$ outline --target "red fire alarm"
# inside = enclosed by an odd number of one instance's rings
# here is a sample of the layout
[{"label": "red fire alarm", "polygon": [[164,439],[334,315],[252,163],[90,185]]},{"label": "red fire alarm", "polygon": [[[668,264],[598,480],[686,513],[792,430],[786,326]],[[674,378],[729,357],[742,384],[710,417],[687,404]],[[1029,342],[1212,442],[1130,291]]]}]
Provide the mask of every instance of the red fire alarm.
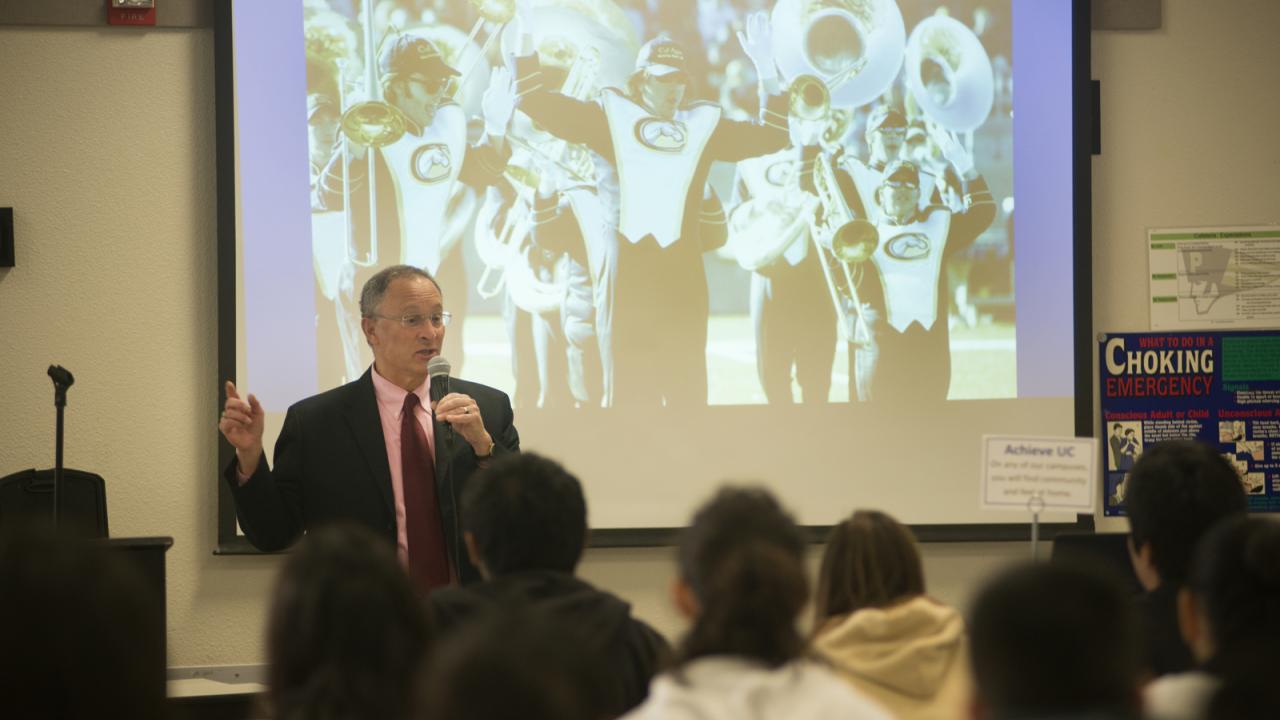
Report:
[{"label": "red fire alarm", "polygon": [[108,0],[107,15],[108,23],[114,25],[156,26],[156,15],[155,0]]}]

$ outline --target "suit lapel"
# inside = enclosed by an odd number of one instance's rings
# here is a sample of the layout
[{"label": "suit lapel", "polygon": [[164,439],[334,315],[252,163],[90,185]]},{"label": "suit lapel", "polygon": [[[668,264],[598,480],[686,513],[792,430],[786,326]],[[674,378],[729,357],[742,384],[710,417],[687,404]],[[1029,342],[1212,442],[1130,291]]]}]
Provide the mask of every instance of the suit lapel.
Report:
[{"label": "suit lapel", "polygon": [[347,386],[348,391],[346,400],[347,410],[343,416],[370,471],[370,477],[378,489],[388,509],[394,518],[395,508],[387,450],[370,369],[359,379]]}]

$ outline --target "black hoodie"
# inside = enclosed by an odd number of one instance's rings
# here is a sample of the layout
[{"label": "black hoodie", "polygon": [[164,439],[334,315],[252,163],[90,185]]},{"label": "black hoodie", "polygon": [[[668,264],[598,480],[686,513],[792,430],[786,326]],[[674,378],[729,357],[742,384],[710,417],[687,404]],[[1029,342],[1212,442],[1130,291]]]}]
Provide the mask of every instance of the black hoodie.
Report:
[{"label": "black hoodie", "polygon": [[446,587],[432,593],[428,600],[438,636],[444,637],[472,618],[501,607],[520,607],[545,614],[580,631],[587,652],[600,663],[615,686],[607,689],[609,716],[618,716],[635,707],[647,696],[650,679],[667,663],[671,649],[664,637],[643,621],[632,617],[630,605],[616,596],[598,589],[570,574],[552,571],[525,571],[462,587]]}]

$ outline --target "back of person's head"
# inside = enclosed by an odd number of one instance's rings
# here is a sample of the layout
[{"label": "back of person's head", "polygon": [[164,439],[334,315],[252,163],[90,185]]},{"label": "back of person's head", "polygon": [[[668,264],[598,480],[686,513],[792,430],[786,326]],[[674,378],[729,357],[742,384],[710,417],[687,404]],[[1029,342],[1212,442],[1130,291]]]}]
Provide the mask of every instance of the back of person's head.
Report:
[{"label": "back of person's head", "polygon": [[1193,598],[1194,612],[1204,625],[1209,659],[1218,673],[1228,676],[1270,675],[1276,661],[1280,659],[1280,524],[1272,520],[1240,516],[1226,519],[1206,534],[1196,551],[1186,589]]},{"label": "back of person's head", "polygon": [[970,622],[970,655],[978,706],[984,718],[1044,717],[1089,713],[1115,718],[1138,715],[1141,656],[1138,624],[1131,598],[1113,576],[1087,566],[1065,563],[1021,565],[996,577],[981,590],[972,607]]},{"label": "back of person's head", "polygon": [[803,564],[804,538],[791,517],[768,491],[758,488],[725,487],[699,509],[681,539],[678,552],[679,582],[692,596],[692,626],[678,653],[682,662],[710,655],[739,655],[776,667],[800,656],[806,646],[796,627],[796,620],[808,597],[808,586]]},{"label": "back of person's head", "polygon": [[469,478],[462,499],[463,530],[473,538],[482,568],[490,576],[500,576],[520,571],[549,570],[572,573],[581,557],[587,528],[586,505],[580,482],[559,463],[532,453],[520,453],[499,459]]},{"label": "back of person's head", "polygon": [[308,534],[285,563],[277,582],[268,626],[268,697],[275,720],[330,718],[372,718],[393,720],[409,717],[412,682],[427,652],[430,636],[427,615],[389,543],[360,526],[334,525]]},{"label": "back of person's head", "polygon": [[1181,585],[1185,581],[1192,553],[1199,539],[1218,521],[1226,516],[1246,512],[1246,499],[1238,473],[1213,447],[1195,441],[1177,440],[1158,444],[1146,450],[1137,460],[1126,484],[1125,500],[1135,552],[1150,545],[1151,563],[1159,575],[1161,584]]},{"label": "back of person's head", "polygon": [[58,536],[48,529],[23,528],[7,530],[0,540],[0,616],[5,624],[0,639],[0,716],[16,718],[83,718],[124,717],[144,720],[165,717],[165,645],[160,617],[163,610],[134,565],[100,545],[89,541]]},{"label": "back of person's head", "polygon": [[600,665],[591,662],[582,642],[573,642],[577,628],[564,625],[565,620],[532,610],[525,606],[509,606],[487,612],[443,641],[430,660],[418,694],[419,716],[425,720],[593,720],[607,716],[597,708],[605,706],[606,700],[601,694],[607,680]]},{"label": "back of person's head", "polygon": [[819,575],[815,600],[815,614],[818,624],[831,617],[845,615],[864,608],[885,607],[906,599],[924,594],[925,586],[922,562],[913,536],[910,530],[885,513],[873,510],[859,510],[833,528],[828,537]]}]

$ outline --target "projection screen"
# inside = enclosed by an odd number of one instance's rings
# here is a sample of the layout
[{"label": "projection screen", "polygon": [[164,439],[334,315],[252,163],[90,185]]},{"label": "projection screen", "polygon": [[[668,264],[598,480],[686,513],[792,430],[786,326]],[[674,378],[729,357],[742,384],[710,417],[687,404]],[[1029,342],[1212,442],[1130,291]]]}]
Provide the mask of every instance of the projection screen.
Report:
[{"label": "projection screen", "polygon": [[[524,447],[560,459],[585,482],[594,529],[619,530],[679,527],[695,505],[725,479],[773,486],[804,525],[828,526],[858,507],[879,507],[918,527],[1007,527],[1028,518],[978,510],[979,440],[986,433],[1059,436],[1091,433],[1087,412],[1079,413],[1079,339],[1088,333],[1088,184],[1081,174],[1080,82],[1087,79],[1087,33],[1071,0],[380,0],[236,1],[221,4],[218,32],[221,373],[263,401],[269,449],[292,402],[359,377],[373,360],[359,325],[362,282],[383,267],[407,262],[436,276],[452,319],[443,349],[457,375],[509,393]],[[220,543],[236,534],[227,492],[220,498]]]}]

